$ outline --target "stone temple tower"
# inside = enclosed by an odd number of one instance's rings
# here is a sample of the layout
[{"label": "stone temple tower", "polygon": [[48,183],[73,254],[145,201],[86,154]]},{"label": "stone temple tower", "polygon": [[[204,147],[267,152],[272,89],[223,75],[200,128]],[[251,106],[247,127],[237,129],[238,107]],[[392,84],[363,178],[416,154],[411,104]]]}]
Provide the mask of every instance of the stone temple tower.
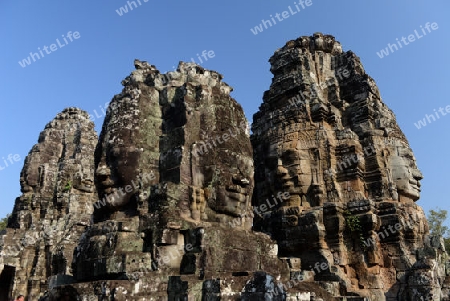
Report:
[{"label": "stone temple tower", "polygon": [[[302,37],[288,42],[270,58],[273,79],[269,90],[264,93],[263,102],[254,116],[252,142],[254,149],[255,171],[255,187],[252,204],[258,208],[266,204],[265,211],[260,210],[254,221],[254,229],[270,234],[279,244],[279,256],[300,259],[302,268],[297,271],[306,279],[330,282],[335,290],[333,294],[356,294],[380,300],[415,300],[416,296],[428,296],[434,300],[440,300],[440,286],[446,273],[440,268],[428,268],[441,257],[423,255],[431,249],[427,223],[422,209],[414,203],[419,199],[421,174],[407,140],[397,124],[394,114],[383,102],[375,82],[365,71],[358,57],[351,51],[344,52],[333,36],[317,33],[310,37]],[[289,192],[290,198],[284,202],[272,203],[270,209],[267,203],[280,192]],[[427,274],[427,281],[420,280],[420,273]]]}]

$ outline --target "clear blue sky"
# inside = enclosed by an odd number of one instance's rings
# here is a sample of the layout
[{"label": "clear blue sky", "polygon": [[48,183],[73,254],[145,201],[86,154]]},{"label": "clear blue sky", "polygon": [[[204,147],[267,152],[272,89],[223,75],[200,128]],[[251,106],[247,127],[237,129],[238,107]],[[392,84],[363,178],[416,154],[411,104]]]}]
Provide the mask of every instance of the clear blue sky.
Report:
[{"label": "clear blue sky", "polygon": [[[65,107],[77,106],[93,114],[103,115],[100,108],[121,90],[121,80],[134,69],[133,62],[135,58],[148,61],[163,72],[173,69],[180,60],[189,61],[193,58],[198,64],[197,53],[213,50],[215,56],[202,64],[206,68],[216,70],[224,75],[224,80],[235,89],[232,95],[244,108],[247,118],[251,121],[261,102],[263,93],[270,85],[269,57],[288,40],[318,32],[334,35],[345,50],[352,50],[360,57],[367,73],[374,78],[380,89],[384,101],[394,112],[414,151],[418,165],[424,175],[421,198],[418,203],[427,211],[436,207],[450,211],[450,204],[447,190],[450,186],[448,173],[450,169],[449,142],[450,113],[418,130],[414,124],[424,116],[450,104],[449,93],[444,90],[449,86],[450,44],[450,2],[446,0],[427,1],[356,1],[312,0],[312,5],[296,12],[294,0],[262,1],[251,0],[205,1],[173,1],[139,0],[138,7],[119,16],[116,10],[128,3],[124,0],[94,1],[4,0],[0,2],[0,40],[2,44],[0,59],[0,93],[1,97],[0,138],[0,166],[5,168],[3,160],[10,154],[20,156],[20,160],[0,171],[1,217],[12,211],[15,198],[20,195],[19,177],[25,156],[37,140],[46,123]],[[400,39],[420,30],[428,22],[436,22],[439,28],[381,59],[376,53]],[[271,16],[289,10],[288,5],[297,13],[284,20],[256,35],[249,30]],[[58,38],[62,47],[55,45],[47,54],[24,68],[18,63],[40,48],[54,44]],[[69,31],[79,31],[78,39],[63,41]],[[103,119],[94,117],[97,131],[100,131]]]}]

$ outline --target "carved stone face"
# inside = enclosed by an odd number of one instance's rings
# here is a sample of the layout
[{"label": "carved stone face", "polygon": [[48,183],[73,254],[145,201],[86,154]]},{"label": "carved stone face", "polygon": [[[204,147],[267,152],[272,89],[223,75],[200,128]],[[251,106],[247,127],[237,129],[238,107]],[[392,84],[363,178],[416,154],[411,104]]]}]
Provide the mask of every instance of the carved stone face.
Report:
[{"label": "carved stone face", "polygon": [[94,190],[94,181],[92,177],[91,177],[86,173],[81,172],[77,172],[74,177],[73,187],[79,190],[87,192],[93,192]]},{"label": "carved stone face", "polygon": [[216,211],[235,216],[241,216],[246,214],[249,209],[252,192],[254,186],[253,173],[253,163],[252,158],[232,153],[225,157],[224,156],[225,162],[221,162],[225,168],[213,175],[219,180],[213,186],[213,190],[215,190],[216,198],[211,207]]},{"label": "carved stone face", "polygon": [[306,194],[312,182],[309,151],[304,149],[286,149],[281,152],[280,160],[279,158],[278,162],[277,175],[282,184],[282,189],[284,192],[288,192],[292,195],[297,194]]},{"label": "carved stone face", "polygon": [[[226,100],[229,91],[219,91],[222,97],[212,97],[198,109],[198,113],[188,116],[187,128],[192,127],[200,127],[200,136],[194,138],[191,143],[195,143],[192,153],[192,158],[189,163],[191,167],[192,185],[204,190],[205,199],[209,208],[218,214],[223,214],[233,217],[244,217],[251,209],[251,200],[254,184],[253,172],[254,172],[251,143],[247,131],[247,121],[239,106],[231,99]],[[213,115],[204,108],[215,108]],[[197,89],[196,92],[206,101],[205,97]],[[229,86],[222,85],[221,89],[229,89]],[[193,106],[199,105],[197,100],[191,104]],[[219,90],[214,90],[216,94]],[[235,115],[236,110],[239,114]],[[203,87],[201,91],[205,91]]]},{"label": "carved stone face", "polygon": [[138,175],[138,161],[140,156],[140,152],[134,145],[131,139],[132,135],[129,131],[121,130],[115,131],[113,129],[110,136],[104,139],[100,161],[96,170],[97,185],[100,191],[104,191],[103,198],[106,202],[106,205],[111,208],[118,208],[126,205],[129,201],[133,193],[129,189],[126,193],[126,187],[133,187],[133,191],[139,182]]},{"label": "carved stone face", "polygon": [[414,157],[410,148],[402,145],[396,145],[396,153],[393,154],[390,161],[393,179],[392,179],[396,186],[398,194],[407,198],[417,201],[420,196],[420,180],[424,177],[421,173],[417,168]]}]

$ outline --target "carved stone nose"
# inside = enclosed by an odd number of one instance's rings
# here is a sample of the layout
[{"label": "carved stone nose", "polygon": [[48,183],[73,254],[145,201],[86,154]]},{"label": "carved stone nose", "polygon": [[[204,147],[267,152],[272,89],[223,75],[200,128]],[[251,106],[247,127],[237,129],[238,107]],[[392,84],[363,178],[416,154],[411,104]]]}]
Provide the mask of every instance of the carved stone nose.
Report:
[{"label": "carved stone nose", "polygon": [[412,171],[412,175],[415,180],[419,181],[423,179],[423,174],[417,169],[413,169]]},{"label": "carved stone nose", "polygon": [[283,176],[287,175],[288,173],[287,169],[280,165],[277,168],[277,174]]},{"label": "carved stone nose", "polygon": [[241,182],[240,180],[242,186],[246,186],[250,184],[250,181],[248,179],[244,178],[242,180],[241,178]]},{"label": "carved stone nose", "polygon": [[97,168],[96,173],[95,171],[96,176],[103,177],[107,177],[111,175],[111,171],[107,166],[103,165]]}]

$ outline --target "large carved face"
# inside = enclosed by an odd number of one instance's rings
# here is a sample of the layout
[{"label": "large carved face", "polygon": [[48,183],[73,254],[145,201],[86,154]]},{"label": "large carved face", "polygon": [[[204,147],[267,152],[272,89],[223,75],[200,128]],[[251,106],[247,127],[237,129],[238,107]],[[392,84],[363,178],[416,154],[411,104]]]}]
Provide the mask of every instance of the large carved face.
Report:
[{"label": "large carved face", "polygon": [[[112,148],[104,154],[104,160],[97,168],[96,173],[100,188],[104,191],[104,198],[108,207],[120,207],[128,203],[132,194],[132,193],[126,191],[126,187],[136,187],[139,180],[137,177],[137,161],[139,157],[139,152],[133,147],[122,147],[118,146]],[[103,162],[111,162],[108,165],[103,163]]]},{"label": "large carved face", "polygon": [[[315,192],[311,188],[313,182],[313,172],[317,169],[314,155],[316,149],[309,145],[305,144],[303,139],[298,139],[298,134],[294,132],[288,136],[288,140],[278,144],[273,144],[270,148],[269,154],[265,160],[265,173],[264,177],[266,183],[268,196],[275,193],[289,193],[291,199],[283,201],[282,206],[309,206],[303,201],[307,201],[307,194]],[[259,203],[265,200],[255,200],[255,203]]]},{"label": "large carved face", "polygon": [[277,173],[278,179],[282,184],[282,189],[284,192],[288,192],[292,195],[299,194],[306,194],[312,182],[309,150],[305,149],[294,148],[292,149],[288,148],[281,151],[281,155],[278,161]]},{"label": "large carved face", "polygon": [[215,193],[215,200],[210,205],[215,211],[234,216],[241,216],[246,214],[249,209],[254,184],[253,175],[253,162],[252,158],[243,154],[237,154],[233,152],[221,151],[222,162],[220,162],[222,168],[214,170],[212,181],[212,189]]},{"label": "large carved face", "polygon": [[[253,175],[254,171],[252,153],[249,138],[246,133],[247,121],[241,120],[238,127],[231,127],[232,122],[227,113],[220,116],[224,117],[215,125],[223,131],[214,131],[214,133],[209,135],[209,139],[204,140],[214,148],[210,149],[202,149],[207,152],[201,154],[197,151],[203,143],[197,143],[193,151],[193,156],[191,161],[193,182],[194,186],[198,187],[205,190],[205,198],[210,208],[218,213],[229,215],[234,217],[243,216],[250,210],[251,204],[251,200],[254,184],[254,179]],[[215,138],[214,145],[211,138]]]},{"label": "large carved face", "polygon": [[390,162],[390,167],[392,171],[392,179],[396,186],[398,194],[407,198],[417,201],[420,196],[420,180],[424,177],[418,169],[416,165],[415,159],[411,150],[408,146],[398,143],[395,147],[395,151],[392,155]]},{"label": "large carved face", "polygon": [[[102,137],[100,142],[101,146],[97,151],[96,157],[99,161],[96,171],[96,176],[97,186],[100,192],[103,192],[102,198],[106,201],[106,205],[111,208],[118,208],[127,204],[136,188],[139,181],[138,174],[138,161],[141,154],[140,150],[136,148],[135,137],[139,134],[138,130],[133,125],[132,129],[122,126],[126,121],[122,123],[109,119],[109,115],[105,123],[108,129]],[[121,109],[123,113],[133,111],[129,108],[122,108],[123,102],[112,102],[109,110],[115,111]]]}]

